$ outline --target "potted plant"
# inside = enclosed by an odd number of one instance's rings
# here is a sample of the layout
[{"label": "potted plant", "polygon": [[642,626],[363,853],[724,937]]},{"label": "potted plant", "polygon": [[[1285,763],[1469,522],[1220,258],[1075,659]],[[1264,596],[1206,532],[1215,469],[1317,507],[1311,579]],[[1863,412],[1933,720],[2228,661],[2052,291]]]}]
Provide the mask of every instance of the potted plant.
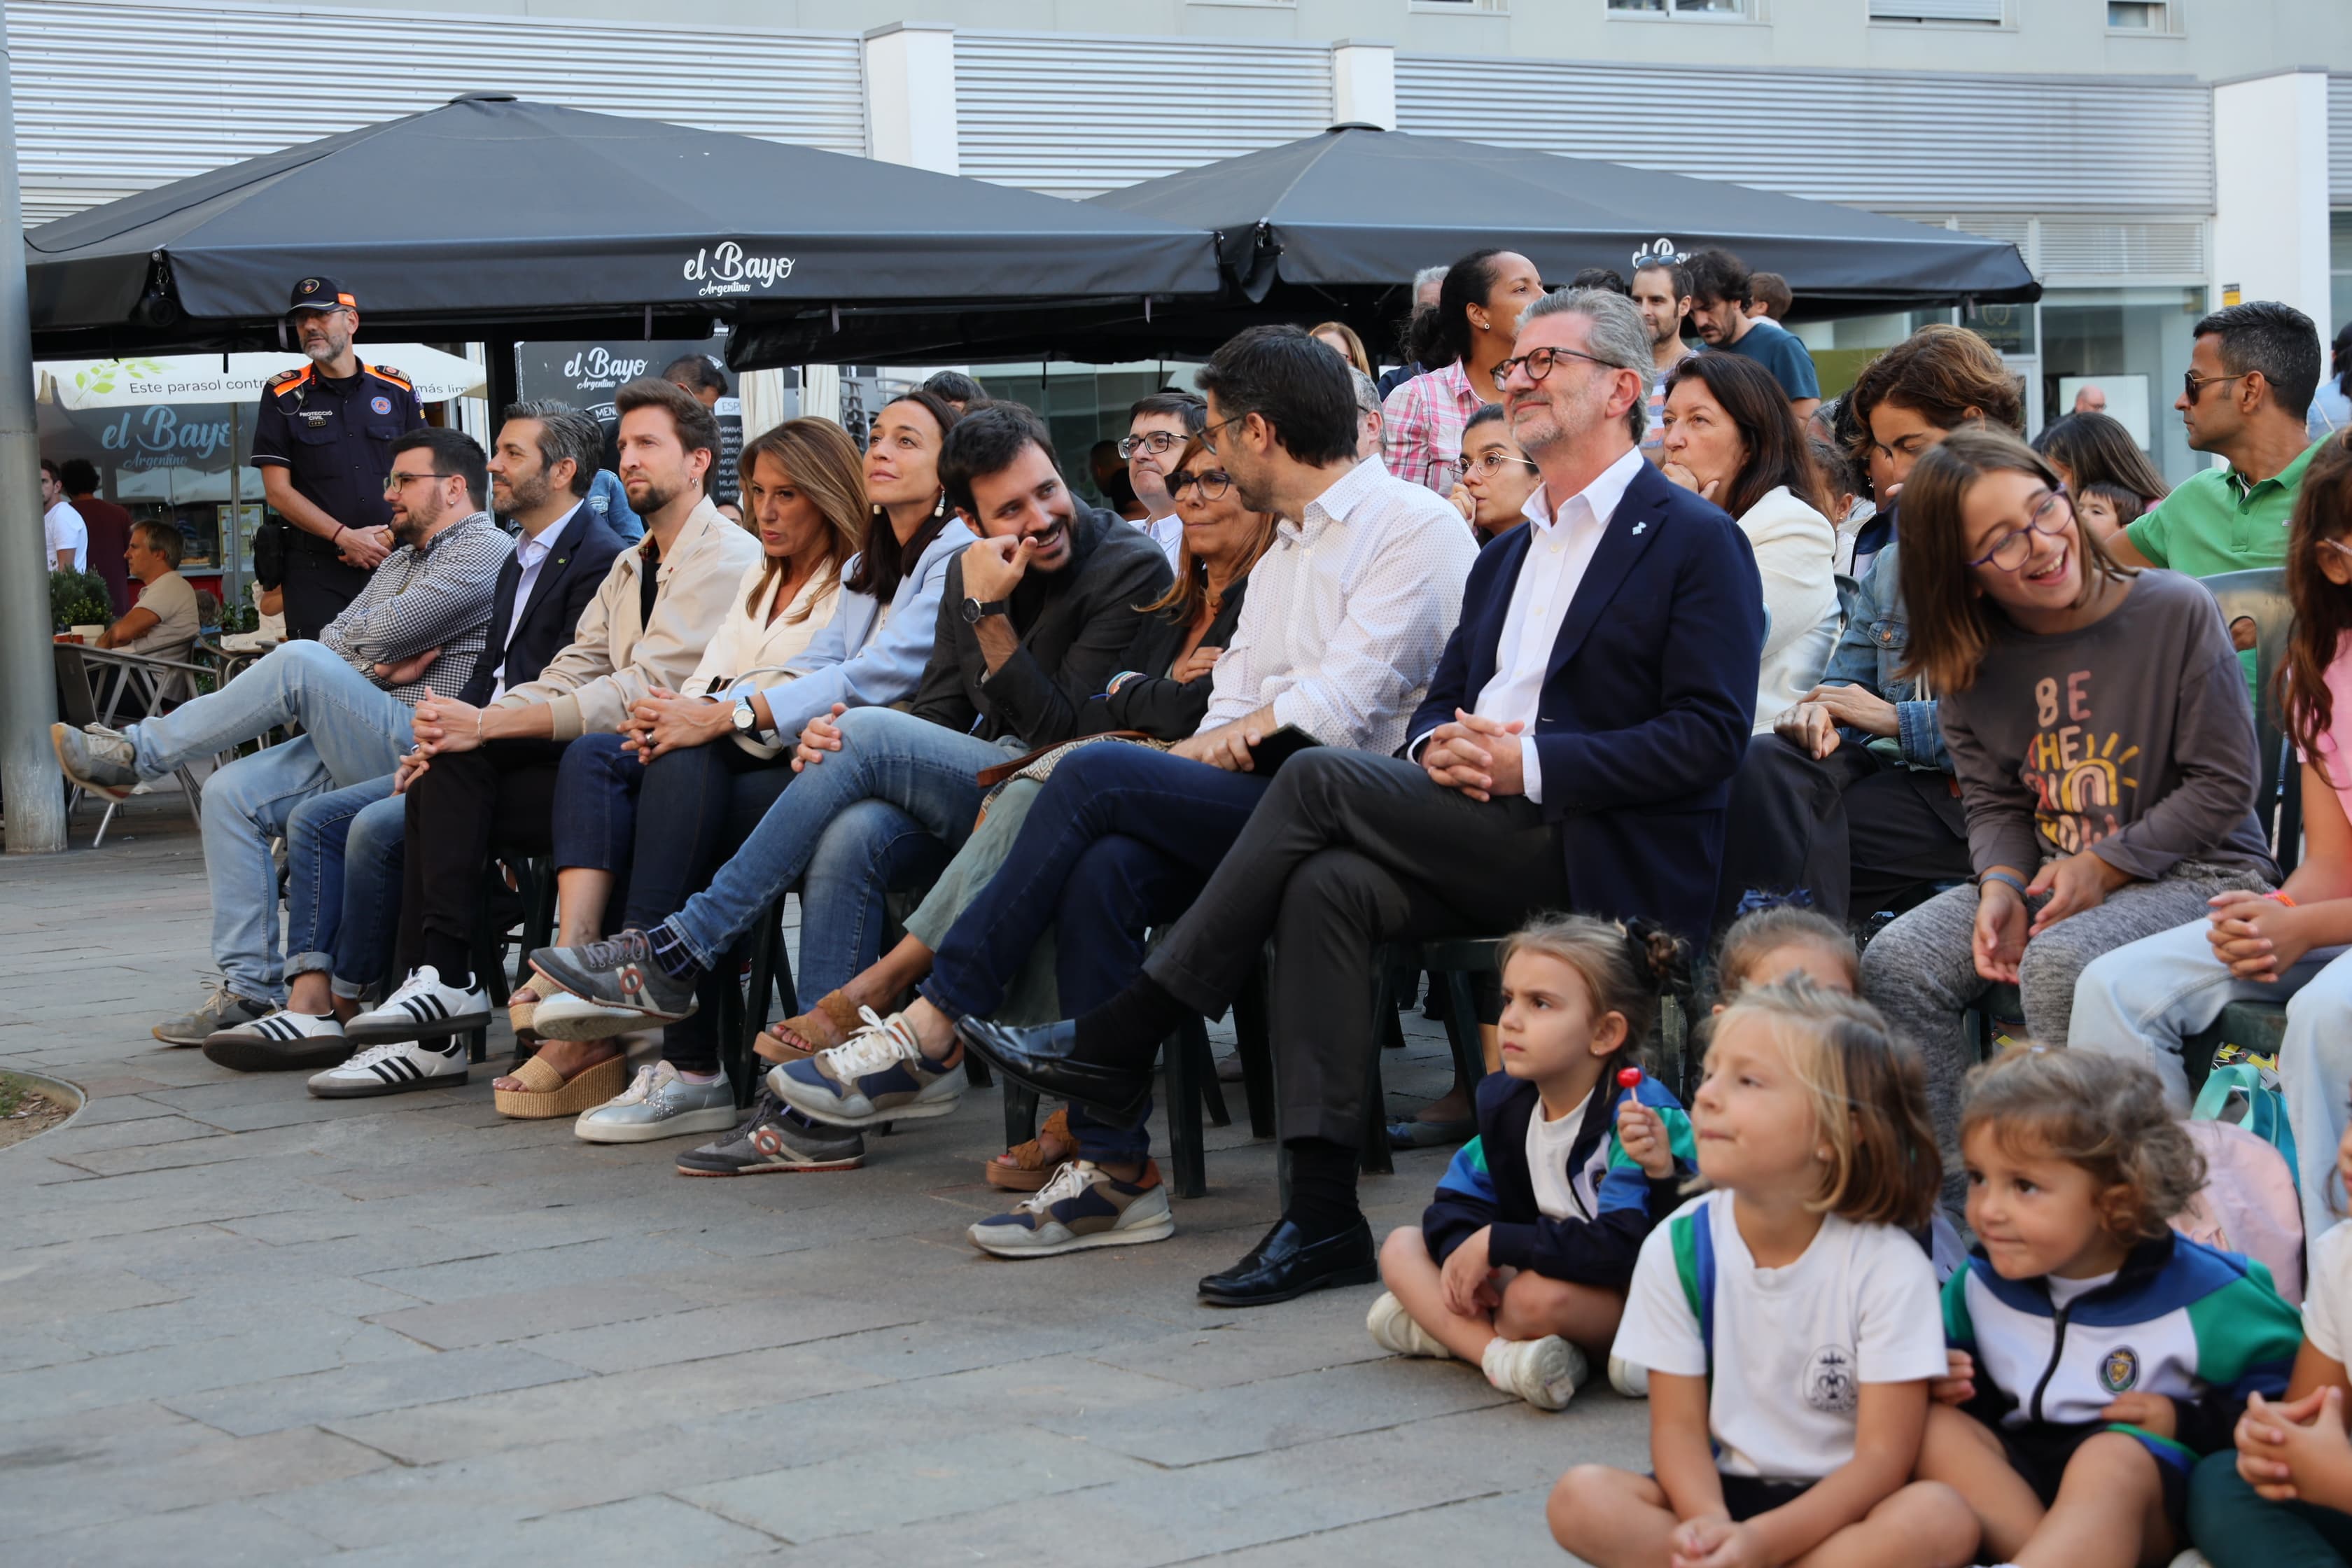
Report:
[{"label": "potted plant", "polygon": [[58,570],[50,574],[50,597],[54,632],[78,632],[88,639],[111,622],[111,603],[105,580],[92,573]]}]

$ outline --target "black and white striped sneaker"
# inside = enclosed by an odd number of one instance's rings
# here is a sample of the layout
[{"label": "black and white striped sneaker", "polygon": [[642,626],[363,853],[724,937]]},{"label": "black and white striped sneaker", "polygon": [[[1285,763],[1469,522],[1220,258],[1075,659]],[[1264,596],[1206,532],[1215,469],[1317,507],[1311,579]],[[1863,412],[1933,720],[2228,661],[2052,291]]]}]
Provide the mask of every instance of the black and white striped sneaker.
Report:
[{"label": "black and white striped sneaker", "polygon": [[469,1077],[465,1042],[452,1038],[429,1044],[414,1041],[391,1042],[368,1047],[341,1065],[312,1076],[307,1082],[311,1094],[323,1098],[362,1098],[464,1085]]},{"label": "black and white striped sneaker", "polygon": [[488,1026],[491,1015],[488,993],[478,984],[468,991],[444,984],[433,965],[424,965],[412,970],[404,983],[377,1006],[356,1016],[344,1027],[345,1037],[357,1046],[422,1039],[436,1039]]},{"label": "black and white striped sneaker", "polygon": [[331,1014],[322,1016],[279,1008],[252,1021],[214,1031],[204,1043],[204,1055],[219,1065],[245,1072],[313,1070],[336,1065],[349,1056],[351,1048],[341,1024]]}]

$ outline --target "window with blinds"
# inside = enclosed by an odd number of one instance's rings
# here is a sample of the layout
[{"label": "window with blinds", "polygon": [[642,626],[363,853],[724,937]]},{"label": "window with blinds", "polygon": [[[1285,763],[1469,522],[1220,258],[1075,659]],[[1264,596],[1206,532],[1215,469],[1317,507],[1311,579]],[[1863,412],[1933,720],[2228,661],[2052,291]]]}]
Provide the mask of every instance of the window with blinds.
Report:
[{"label": "window with blinds", "polygon": [[2006,0],[1871,0],[1869,15],[1872,21],[1968,23],[2000,25],[2006,21]]}]

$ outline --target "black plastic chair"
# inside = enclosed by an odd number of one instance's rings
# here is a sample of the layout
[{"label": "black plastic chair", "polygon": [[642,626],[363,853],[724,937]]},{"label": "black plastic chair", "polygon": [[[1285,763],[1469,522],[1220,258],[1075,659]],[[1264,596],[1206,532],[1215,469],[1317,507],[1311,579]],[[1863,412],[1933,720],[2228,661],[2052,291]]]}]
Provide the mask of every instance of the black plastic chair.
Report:
[{"label": "black plastic chair", "polygon": [[[557,910],[555,872],[548,855],[501,855],[494,851],[481,887],[475,929],[473,961],[476,973],[481,976],[494,1009],[506,1005],[515,989],[530,979],[530,953],[553,942]],[[497,910],[506,890],[501,868],[512,871],[522,909],[511,979],[507,971],[507,940],[513,924],[498,921]],[[479,1064],[487,1058],[488,1026],[468,1031],[466,1036],[470,1062]]]}]

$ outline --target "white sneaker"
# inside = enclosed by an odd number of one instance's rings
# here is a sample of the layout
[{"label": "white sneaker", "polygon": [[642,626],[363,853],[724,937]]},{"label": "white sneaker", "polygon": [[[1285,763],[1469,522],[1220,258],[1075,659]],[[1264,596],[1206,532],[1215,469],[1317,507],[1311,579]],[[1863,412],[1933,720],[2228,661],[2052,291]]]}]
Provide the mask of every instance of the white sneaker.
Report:
[{"label": "white sneaker", "polygon": [[428,1044],[412,1040],[385,1043],[364,1048],[343,1064],[311,1076],[307,1082],[311,1094],[322,1098],[367,1098],[428,1089],[461,1086],[468,1081],[467,1054],[463,1040],[451,1038]]},{"label": "white sneaker", "polygon": [[1575,1345],[1556,1335],[1531,1341],[1517,1342],[1497,1338],[1488,1344],[1482,1363],[1491,1384],[1501,1391],[1513,1394],[1538,1408],[1552,1411],[1563,1410],[1590,1373],[1586,1358]]},{"label": "white sneaker", "polygon": [[488,1026],[491,1011],[487,991],[478,984],[470,990],[444,985],[434,965],[424,965],[412,970],[404,983],[376,1007],[358,1014],[345,1025],[345,1037],[357,1046],[446,1037]]},{"label": "white sneaker", "polygon": [[545,1038],[572,1041],[599,1040],[642,1028],[646,1016],[640,1011],[608,1006],[584,999],[570,992],[558,990],[540,1000],[533,1011],[530,1027]]},{"label": "white sneaker", "polygon": [[1629,1362],[1612,1353],[1608,1359],[1607,1378],[1612,1388],[1622,1396],[1633,1399],[1649,1398],[1648,1370],[1644,1365]]},{"label": "white sneaker", "polygon": [[883,1020],[869,1008],[861,1010],[867,1023],[846,1042],[806,1059],[779,1065],[769,1071],[766,1083],[782,1100],[811,1120],[835,1126],[860,1128],[888,1121],[922,1119],[947,1115],[954,1110],[967,1081],[962,1061],[944,1069],[924,1056],[899,1013]]},{"label": "white sneaker", "polygon": [[574,1122],[575,1137],[593,1143],[631,1143],[733,1129],[740,1115],[724,1072],[708,1084],[684,1080],[667,1060],[640,1067],[628,1089],[614,1100],[581,1113]]},{"label": "white sneaker", "polygon": [[1374,1342],[1397,1355],[1451,1360],[1453,1352],[1419,1324],[1392,1292],[1383,1291],[1369,1310],[1366,1327]]},{"label": "white sneaker", "polygon": [[1166,1189],[1154,1164],[1148,1161],[1136,1182],[1121,1181],[1085,1159],[1066,1163],[1041,1190],[1018,1203],[1011,1211],[971,1225],[966,1235],[975,1247],[995,1257],[1014,1258],[1053,1256],[1081,1249],[1155,1242],[1173,1235],[1174,1227]]},{"label": "white sneaker", "polygon": [[204,1044],[204,1053],[210,1060],[236,1071],[254,1072],[317,1069],[336,1066],[351,1054],[341,1024],[331,1015],[317,1016],[281,1007],[250,1022],[228,1026],[210,1035]]}]

